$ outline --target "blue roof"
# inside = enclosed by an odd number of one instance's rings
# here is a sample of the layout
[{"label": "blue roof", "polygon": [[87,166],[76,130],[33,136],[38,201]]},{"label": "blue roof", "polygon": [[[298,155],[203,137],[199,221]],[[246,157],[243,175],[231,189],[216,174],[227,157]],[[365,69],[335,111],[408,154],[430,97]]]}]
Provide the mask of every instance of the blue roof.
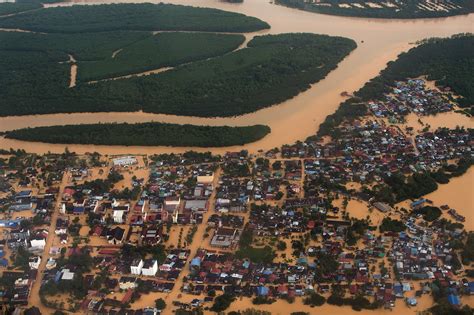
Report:
[{"label": "blue roof", "polygon": [[24,197],[28,196],[33,192],[30,190],[24,190],[26,191],[21,191],[17,193],[16,193],[15,197]]},{"label": "blue roof", "polygon": [[257,294],[261,296],[265,296],[268,295],[269,291],[269,289],[267,287],[261,286],[257,288]]},{"label": "blue roof", "polygon": [[424,199],[420,199],[411,203],[411,205],[412,207],[417,206],[424,203],[425,201],[426,203],[426,199],[422,198]]},{"label": "blue roof", "polygon": [[460,301],[459,297],[456,295],[451,294],[449,295],[448,296],[448,302],[452,305],[459,305],[461,304]]},{"label": "blue roof", "polygon": [[468,285],[469,290],[472,292],[474,292],[474,282],[469,282]]},{"label": "blue roof", "polygon": [[81,206],[76,206],[75,208],[74,206],[73,212],[77,213],[82,212],[86,211],[85,210],[85,207]]},{"label": "blue roof", "polygon": [[193,258],[191,262],[191,266],[200,266],[201,264],[201,259],[200,257],[197,257]]}]

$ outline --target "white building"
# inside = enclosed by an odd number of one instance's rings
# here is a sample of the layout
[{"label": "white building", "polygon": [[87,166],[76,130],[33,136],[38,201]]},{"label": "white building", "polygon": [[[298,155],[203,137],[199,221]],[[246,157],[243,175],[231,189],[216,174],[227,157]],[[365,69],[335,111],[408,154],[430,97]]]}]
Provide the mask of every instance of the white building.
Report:
[{"label": "white building", "polygon": [[39,256],[35,256],[37,257],[31,257],[29,260],[29,266],[31,269],[35,269],[35,270],[39,268],[41,261],[41,257]]},{"label": "white building", "polygon": [[208,184],[212,183],[214,179],[214,173],[213,173],[209,175],[201,175],[197,176],[197,183]]},{"label": "white building", "polygon": [[138,163],[138,161],[135,157],[131,156],[126,156],[122,157],[115,158],[112,160],[114,166],[121,166],[119,167],[134,165]]},{"label": "white building", "polygon": [[158,270],[158,265],[157,260],[146,260],[143,265],[142,271],[142,275],[145,276],[155,276]]},{"label": "white building", "polygon": [[130,267],[130,273],[134,275],[140,275],[142,271],[142,269],[144,265],[144,263],[142,259],[137,259],[133,261]]},{"label": "white building", "polygon": [[31,249],[34,250],[44,250],[46,244],[46,240],[43,238],[35,238],[30,241],[31,245]]},{"label": "white building", "polygon": [[62,272],[61,280],[73,280],[74,276],[74,272],[72,272],[68,269],[63,269]]},{"label": "white building", "polygon": [[121,224],[122,224],[124,220],[123,220],[125,212],[125,210],[114,210],[113,213],[113,217],[114,223]]}]

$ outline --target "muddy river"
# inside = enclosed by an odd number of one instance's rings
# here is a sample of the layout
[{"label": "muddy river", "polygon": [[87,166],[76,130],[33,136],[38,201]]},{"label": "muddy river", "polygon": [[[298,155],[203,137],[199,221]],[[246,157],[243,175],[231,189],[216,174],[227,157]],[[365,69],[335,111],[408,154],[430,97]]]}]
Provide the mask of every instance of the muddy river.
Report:
[{"label": "muddy river", "polygon": [[[95,113],[39,115],[0,118],[0,131],[26,127],[65,124],[72,124],[106,122],[140,122],[151,121],[213,125],[227,125],[238,126],[254,124],[265,124],[270,126],[272,130],[271,134],[257,142],[243,146],[227,148],[212,148],[213,153],[221,153],[228,150],[245,148],[253,152],[273,148],[282,144],[304,139],[315,132],[318,126],[328,114],[333,113],[343,99],[341,91],[352,92],[362,87],[364,83],[375,76],[390,61],[395,59],[398,54],[410,48],[417,40],[436,36],[441,37],[463,32],[474,32],[474,14],[463,16],[435,19],[411,20],[386,20],[340,17],[310,13],[275,5],[263,0],[247,0],[241,4],[233,4],[212,0],[173,0],[164,2],[197,6],[211,7],[238,12],[257,17],[269,23],[272,28],[266,33],[301,32],[309,32],[348,37],[358,42],[358,48],[342,61],[337,69],[332,72],[324,79],[305,92],[281,104],[249,114],[230,118],[204,118],[138,113]],[[190,148],[152,147],[117,147],[82,145],[68,145],[70,149],[79,153],[89,151],[99,151],[104,154],[133,153],[181,152]],[[0,137],[0,148],[22,148],[28,151],[41,153],[49,151],[62,152],[65,145],[56,145],[8,140]],[[98,2],[74,1],[78,4],[92,4]]]}]

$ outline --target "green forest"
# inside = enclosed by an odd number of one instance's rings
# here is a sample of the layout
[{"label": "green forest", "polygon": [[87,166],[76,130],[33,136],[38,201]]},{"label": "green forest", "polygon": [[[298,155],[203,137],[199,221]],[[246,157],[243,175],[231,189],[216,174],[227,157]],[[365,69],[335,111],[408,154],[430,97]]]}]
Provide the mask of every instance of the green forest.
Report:
[{"label": "green forest", "polygon": [[186,30],[192,31],[227,32],[250,32],[270,28],[268,24],[256,18],[215,9],[193,7],[160,3],[156,4],[144,3],[146,4],[105,4],[90,6],[57,7],[33,11],[18,15],[0,18],[0,28],[17,28],[39,32],[54,33],[65,33],[98,32],[123,30],[146,31]]},{"label": "green forest", "polygon": [[[309,2],[302,0],[276,0],[277,4],[289,7],[317,13],[342,16],[361,17],[371,18],[400,19],[429,18],[443,17],[473,13],[474,11],[474,1],[470,0],[451,0],[452,5],[445,9],[439,10],[432,8],[428,8],[432,3],[423,3],[419,0],[405,0],[391,2],[397,6],[387,5],[388,1],[374,0],[370,1],[364,0],[326,0],[316,3]],[[368,5],[368,2],[377,4],[379,7],[375,8]],[[339,4],[353,5],[349,7],[340,7]],[[353,6],[358,3],[361,7]],[[420,7],[420,2],[423,5]]]},{"label": "green forest", "polygon": [[125,123],[72,125],[26,128],[7,132],[5,136],[9,138],[28,141],[70,144],[80,144],[142,146],[179,146],[202,147],[219,147],[237,145],[241,145],[259,140],[270,133],[270,127],[262,125],[240,127],[218,126],[204,126],[171,124],[150,122],[150,123],[129,124]]},{"label": "green forest", "polygon": [[125,47],[112,57],[110,54],[108,59],[95,61],[78,63],[78,80],[83,82],[142,72],[163,67],[171,67],[180,65],[184,63],[200,60],[212,57],[219,56],[232,51],[238,47],[246,38],[242,35],[202,33],[167,32],[151,36]]},{"label": "green forest", "polygon": [[37,2],[22,2],[18,3],[6,2],[4,3],[0,3],[0,16],[12,14],[31,10],[37,9],[42,7],[41,3]]},{"label": "green forest", "polygon": [[38,51],[47,53],[50,57],[56,61],[65,61],[69,59],[68,54],[72,54],[77,61],[92,61],[110,58],[115,51],[128,46],[152,36],[152,32],[140,32],[126,31],[106,32],[88,33],[66,34],[49,34],[0,31],[0,49],[8,51]]},{"label": "green forest", "polygon": [[[2,104],[0,111],[1,116],[52,113],[117,111],[133,111],[142,110],[147,112],[210,117],[240,115],[282,102],[309,88],[314,83],[324,78],[348,54],[356,47],[355,42],[345,38],[311,34],[291,34],[269,35],[256,37],[248,43],[248,47],[210,59],[189,63],[160,74],[87,84],[79,84],[74,88],[69,88],[69,64],[56,62],[66,60],[66,53],[77,51],[78,58],[105,57],[110,59],[117,46],[113,41],[103,40],[108,33],[94,33],[90,40],[97,43],[97,51],[87,49],[84,34],[74,34],[75,40],[63,40],[60,34],[55,34],[57,40],[65,44],[53,43],[54,39],[47,40],[50,49],[46,50],[40,39],[32,35],[32,48],[28,49],[27,44],[13,35],[0,33],[7,43],[4,50],[0,50],[0,79]],[[169,53],[149,59],[143,57],[140,62],[125,61],[119,66],[120,62],[110,67],[97,67],[93,71],[121,73],[120,67],[131,69],[146,69],[148,64],[162,61],[172,65],[180,60],[199,58],[234,49],[242,40],[241,35],[231,35],[166,33],[167,41],[179,38],[176,48],[162,48]],[[149,51],[136,48],[127,49],[144,42],[149,44],[143,46],[155,51],[159,43],[150,41],[149,33],[132,34],[124,31],[120,45],[125,45],[123,53],[132,56],[146,55]],[[187,45],[185,38],[208,38],[208,48],[197,45],[194,50],[172,55],[171,51],[177,50]],[[81,80],[81,65],[87,62],[79,60],[78,73]],[[20,35],[26,42],[31,35]],[[120,51],[115,58],[122,58]]]}]

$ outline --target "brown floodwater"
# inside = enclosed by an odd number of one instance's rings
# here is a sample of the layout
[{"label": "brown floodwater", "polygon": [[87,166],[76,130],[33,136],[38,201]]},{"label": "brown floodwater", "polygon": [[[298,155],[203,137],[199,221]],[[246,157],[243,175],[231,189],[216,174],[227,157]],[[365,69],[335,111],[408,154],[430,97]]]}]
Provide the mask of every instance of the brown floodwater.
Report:
[{"label": "brown floodwater", "polygon": [[[298,140],[302,140],[313,134],[327,115],[333,113],[344,98],[340,95],[342,91],[352,92],[362,87],[364,83],[374,77],[386,66],[387,62],[395,59],[398,54],[409,49],[418,40],[433,36],[443,37],[458,33],[474,31],[474,14],[447,18],[412,20],[388,20],[341,17],[311,13],[275,5],[263,0],[247,0],[241,4],[233,4],[212,0],[174,0],[165,2],[215,8],[242,13],[257,17],[269,23],[272,28],[267,32],[272,34],[288,32],[308,32],[349,37],[357,42],[358,48],[340,63],[337,69],[331,72],[325,79],[314,85],[307,91],[281,104],[249,114],[230,118],[203,118],[139,113],[90,113],[47,115],[35,115],[19,117],[0,117],[0,131],[26,127],[71,124],[107,122],[134,122],[155,121],[175,123],[186,123],[204,125],[226,125],[237,126],[257,124],[265,124],[271,126],[272,133],[261,140],[248,145],[225,148],[210,148],[215,153],[244,148],[254,152],[260,149],[268,149]],[[110,153],[140,153],[181,152],[190,148],[152,147],[121,147],[78,145],[67,146],[78,153],[95,150],[105,154]],[[17,141],[0,138],[0,148],[22,148],[32,152],[63,151],[65,146]],[[75,1],[76,4],[94,4],[100,2]],[[112,1],[116,2],[131,2],[129,1]],[[107,0],[99,3],[111,2]]]},{"label": "brown floodwater", "polygon": [[[432,200],[436,206],[440,206],[446,204],[457,211],[461,215],[465,216],[466,220],[463,224],[464,224],[466,230],[474,231],[474,169],[471,167],[466,173],[459,177],[451,179],[448,184],[440,185],[436,191],[425,196],[428,199]],[[443,214],[448,218],[449,218],[449,214]]]}]

